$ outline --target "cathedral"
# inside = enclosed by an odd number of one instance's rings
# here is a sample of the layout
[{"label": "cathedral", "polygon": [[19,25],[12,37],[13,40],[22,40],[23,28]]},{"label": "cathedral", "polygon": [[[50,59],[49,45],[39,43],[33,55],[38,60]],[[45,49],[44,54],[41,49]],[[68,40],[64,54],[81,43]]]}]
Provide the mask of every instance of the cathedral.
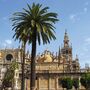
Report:
[{"label": "cathedral", "polygon": [[[75,59],[73,59],[72,46],[71,44],[70,46],[69,38],[67,32],[68,31],[65,31],[63,43],[63,47],[59,48],[56,54],[55,54],[52,52],[48,50],[46,50],[42,53],[36,56],[36,81],[35,86],[36,84],[36,90],[63,90],[61,84],[59,82],[62,77],[67,77],[65,76],[73,78],[78,77],[79,79],[82,73],[80,68],[80,66],[78,57],[77,54]],[[19,65],[19,69],[17,70],[15,70],[14,85],[13,90],[20,90],[21,86],[20,88],[21,73],[22,53],[22,48],[18,47],[20,48],[12,49],[0,49],[0,85],[2,84],[2,80],[4,76],[4,74],[7,68],[8,68],[12,61],[16,60],[16,63],[17,61]],[[30,90],[30,78],[29,80],[30,70],[29,66],[30,64],[30,56],[31,58],[29,51],[27,51],[25,57],[25,77],[26,75],[25,82],[25,90]],[[80,86],[80,90],[82,88],[81,84]],[[73,90],[75,90],[74,88]]]}]

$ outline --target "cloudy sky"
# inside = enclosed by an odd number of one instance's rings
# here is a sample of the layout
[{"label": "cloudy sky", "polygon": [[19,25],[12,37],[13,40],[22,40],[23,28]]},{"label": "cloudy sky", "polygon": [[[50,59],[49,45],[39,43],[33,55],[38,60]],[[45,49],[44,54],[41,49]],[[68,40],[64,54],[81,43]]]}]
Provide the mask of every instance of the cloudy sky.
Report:
[{"label": "cloudy sky", "polygon": [[[42,4],[44,6],[49,6],[50,8],[49,12],[50,11],[52,11],[58,13],[59,23],[58,21],[55,25],[56,29],[55,28],[57,40],[51,42],[51,44],[38,46],[37,51],[37,53],[42,52],[46,49],[48,49],[53,52],[57,52],[58,51],[58,47],[62,45],[60,44],[63,44],[63,38],[65,30],[66,29],[67,29],[70,41],[71,44],[72,42],[73,52],[73,57],[74,59],[76,54],[77,54],[79,58],[81,67],[84,67],[86,62],[87,63],[90,65],[90,0],[0,0],[0,33],[0,48],[15,48],[19,46],[18,40],[16,43],[12,38],[14,32],[12,32],[12,22],[8,19],[11,18],[13,13],[15,12],[22,11],[22,8],[27,8],[27,3],[31,5],[32,5],[33,2]],[[31,50],[29,45],[29,47],[27,49]]]}]

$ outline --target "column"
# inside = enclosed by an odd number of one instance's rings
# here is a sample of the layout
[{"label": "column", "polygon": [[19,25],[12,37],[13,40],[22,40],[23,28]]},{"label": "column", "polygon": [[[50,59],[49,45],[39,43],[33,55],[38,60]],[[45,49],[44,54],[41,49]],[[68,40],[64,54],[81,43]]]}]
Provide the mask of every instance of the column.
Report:
[{"label": "column", "polygon": [[27,79],[25,79],[25,90],[27,90]]},{"label": "column", "polygon": [[48,90],[52,89],[51,88],[51,81],[52,83],[51,77],[49,77],[48,88]]},{"label": "column", "polygon": [[81,77],[79,75],[79,89],[81,89],[81,85],[80,81]]},{"label": "column", "polygon": [[39,90],[39,86],[40,78],[38,76],[37,83],[37,90]]},{"label": "column", "polygon": [[56,77],[55,80],[55,90],[59,89],[58,88],[58,77]]},{"label": "column", "polygon": [[48,77],[48,90],[50,90],[50,77]]},{"label": "column", "polygon": [[19,84],[18,86],[19,82],[18,84],[19,76],[19,70],[17,69],[15,70],[14,81],[14,90],[19,90]]}]

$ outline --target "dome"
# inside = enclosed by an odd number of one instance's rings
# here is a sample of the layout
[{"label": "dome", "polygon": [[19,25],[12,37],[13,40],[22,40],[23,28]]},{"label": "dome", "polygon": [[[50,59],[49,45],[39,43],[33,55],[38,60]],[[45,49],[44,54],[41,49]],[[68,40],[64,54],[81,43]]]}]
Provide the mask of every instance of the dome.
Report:
[{"label": "dome", "polygon": [[45,55],[44,58],[44,62],[52,62],[52,57],[49,55]]},{"label": "dome", "polygon": [[39,62],[52,62],[52,57],[50,55],[46,54],[42,56],[41,57],[39,60]]},{"label": "dome", "polygon": [[43,52],[39,58],[38,58],[37,62],[52,62],[53,61],[52,56],[53,55],[50,51],[46,50],[45,49],[44,54]]}]

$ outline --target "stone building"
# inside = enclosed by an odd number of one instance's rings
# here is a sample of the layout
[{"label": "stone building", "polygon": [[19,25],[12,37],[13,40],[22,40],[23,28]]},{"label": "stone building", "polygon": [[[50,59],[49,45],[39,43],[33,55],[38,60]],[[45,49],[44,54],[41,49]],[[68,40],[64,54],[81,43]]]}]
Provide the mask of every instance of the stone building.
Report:
[{"label": "stone building", "polygon": [[[69,38],[67,33],[65,30],[65,33],[63,42],[63,44],[64,42],[63,47],[59,48],[57,53],[56,54],[47,50],[46,50],[41,54],[37,55],[36,60],[36,90],[62,90],[61,84],[59,82],[62,77],[66,77],[67,76],[73,78],[78,77],[79,79],[82,73],[80,70],[80,66],[78,57],[77,54],[75,59],[73,59],[72,47],[69,42]],[[4,68],[8,68],[12,61],[16,60],[19,64],[19,70],[15,70],[17,71],[15,72],[20,74],[17,76],[15,76],[16,80],[15,79],[16,87],[18,82],[20,84],[21,69],[22,57],[22,49],[20,48],[16,48],[18,49],[1,49],[0,52],[0,66],[1,70],[4,66]],[[26,77],[29,77],[30,71],[29,73],[30,69],[29,67],[30,61],[30,55],[28,51],[27,51],[25,59],[25,73]],[[29,78],[26,78],[25,81],[25,90],[30,90],[30,82]],[[17,90],[20,90],[20,85],[19,85]],[[2,76],[2,72],[1,74],[0,76]],[[0,83],[2,83],[1,80]],[[82,88],[81,86],[80,88]],[[2,80],[2,77],[1,78]]]}]

